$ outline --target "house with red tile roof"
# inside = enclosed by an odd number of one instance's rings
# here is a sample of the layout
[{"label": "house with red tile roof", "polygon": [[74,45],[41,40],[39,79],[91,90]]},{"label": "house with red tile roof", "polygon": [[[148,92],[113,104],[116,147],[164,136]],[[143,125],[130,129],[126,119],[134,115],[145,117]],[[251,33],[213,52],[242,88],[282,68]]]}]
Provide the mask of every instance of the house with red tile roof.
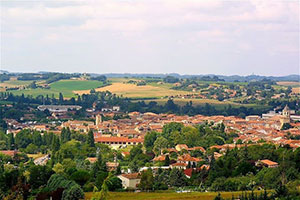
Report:
[{"label": "house with red tile roof", "polygon": [[124,157],[131,155],[130,154],[130,152],[123,152],[120,154]]},{"label": "house with red tile roof", "polygon": [[16,154],[21,153],[19,151],[15,150],[2,150],[1,149],[0,154],[8,155],[6,156],[14,157]]},{"label": "house with red tile roof", "polygon": [[187,178],[191,178],[192,174],[194,173],[198,173],[203,170],[209,170],[210,166],[208,165],[202,165],[201,167],[197,168],[188,168],[183,171]]},{"label": "house with red tile roof", "polygon": [[129,174],[122,174],[117,177],[120,179],[121,179],[123,188],[128,189],[136,189],[141,180],[141,174],[139,173],[131,173]]},{"label": "house with red tile roof", "polygon": [[254,164],[257,166],[262,167],[262,166],[270,168],[275,168],[279,166],[277,162],[274,162],[270,160],[266,159],[264,160],[259,160]]},{"label": "house with red tile roof", "polygon": [[119,163],[117,162],[106,162],[106,166],[108,171],[116,171],[119,165]]},{"label": "house with red tile roof", "polygon": [[102,134],[96,134],[98,133],[94,134],[94,138],[95,142],[109,145],[113,147],[119,147],[129,145],[134,145],[143,144],[144,139],[140,138],[132,138],[124,137],[106,136],[102,136]]},{"label": "house with red tile roof", "polygon": [[161,162],[165,161],[166,156],[164,155],[160,155],[156,157],[152,160],[155,162]]},{"label": "house with red tile roof", "polygon": [[191,165],[195,165],[196,166],[198,162],[202,161],[202,159],[201,158],[197,158],[193,157],[188,154],[185,154],[181,156],[178,156],[177,161],[177,163],[184,163],[188,165],[190,163]]},{"label": "house with red tile roof", "polygon": [[179,162],[169,165],[171,166],[171,168],[185,169],[187,169],[185,168],[189,165],[185,163],[177,163]]},{"label": "house with red tile roof", "polygon": [[89,157],[85,159],[87,160],[91,163],[95,163],[97,160],[97,158],[95,157]]}]

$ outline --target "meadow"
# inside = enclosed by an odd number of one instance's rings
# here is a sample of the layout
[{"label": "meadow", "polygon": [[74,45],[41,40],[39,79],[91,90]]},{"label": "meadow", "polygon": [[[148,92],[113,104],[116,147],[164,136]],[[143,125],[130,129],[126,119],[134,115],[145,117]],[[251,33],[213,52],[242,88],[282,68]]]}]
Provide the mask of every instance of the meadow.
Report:
[{"label": "meadow", "polygon": [[[192,94],[192,92],[180,90],[171,89],[174,85],[169,83],[160,84],[157,82],[151,82],[146,85],[138,86],[127,82],[131,80],[134,81],[147,80],[149,79],[127,78],[109,78],[108,80],[111,84],[107,86],[103,86],[103,82],[92,80],[61,80],[50,84],[50,89],[41,89],[43,88],[31,89],[18,90],[10,91],[14,94],[20,95],[23,93],[26,95],[38,96],[39,95],[46,95],[58,97],[59,93],[63,93],[64,97],[67,98],[75,97],[77,93],[78,94],[88,94],[93,87],[97,91],[109,91],[119,96],[124,97],[135,99],[148,99],[144,102],[155,101],[159,104],[164,104],[168,98],[163,97],[178,96]],[[175,98],[174,102],[179,105],[185,105],[187,102],[192,101],[194,105],[203,105],[207,103],[212,104],[217,108],[221,108],[225,106],[231,105],[233,107],[238,107],[242,106],[249,107],[257,107],[260,105],[248,104],[241,104],[230,101],[220,101],[213,99],[189,99]],[[10,80],[0,84],[1,87],[7,87],[22,86],[30,84],[33,81],[24,81]],[[300,83],[296,82],[278,82],[278,85],[276,85],[275,89],[280,89],[288,85],[293,86]],[[293,92],[300,92],[299,90],[300,88],[293,88]],[[218,84],[216,83],[210,82],[213,84]],[[245,84],[243,83],[236,83],[239,84]],[[43,82],[37,82],[38,84]]]},{"label": "meadow", "polygon": [[[184,91],[174,90],[167,86],[154,86],[150,85],[138,86],[134,84],[125,83],[119,82],[113,82],[111,85],[95,89],[97,90],[95,91],[109,91],[119,96],[121,96],[131,98],[159,98],[167,96],[178,95],[183,95],[188,94],[191,92]],[[89,93],[89,89],[84,91],[74,91],[79,94]]]},{"label": "meadow", "polygon": [[[196,192],[186,193],[164,192],[142,192],[138,193],[130,192],[111,192],[110,191],[108,200],[115,200],[113,199],[120,200],[158,200],[156,199],[165,200],[212,200],[219,194],[216,192]],[[232,196],[238,197],[237,196],[242,194],[242,192],[220,192],[221,196],[226,199],[232,199]],[[85,193],[85,199],[88,200],[93,196],[92,192],[88,193]],[[256,194],[260,195],[262,191],[255,191]]]},{"label": "meadow", "polygon": [[20,86],[25,86],[29,85],[32,81],[26,81],[12,80],[8,80],[10,81],[0,82],[0,87],[9,87],[7,88],[11,87]]},{"label": "meadow", "polygon": [[41,95],[47,95],[52,96],[52,94],[56,97],[58,97],[60,92],[65,96],[63,97],[70,98],[76,96],[74,92],[76,90],[90,90],[93,88],[97,88],[103,86],[103,83],[99,81],[93,80],[61,80],[50,84],[50,89],[39,88],[35,89],[29,89],[10,91],[14,94],[20,95],[23,93],[25,96],[28,95],[36,96]]},{"label": "meadow", "polygon": [[[258,107],[261,105],[251,104],[243,104],[237,103],[230,101],[220,101],[213,99],[184,99],[176,98],[172,100],[175,102],[173,103],[179,104],[177,105],[183,106],[187,103],[191,101],[194,106],[198,106],[198,105],[202,106],[206,104],[207,103],[214,106],[216,109],[220,109],[230,105],[234,108],[241,107],[241,106],[250,107]],[[148,100],[143,100],[147,103],[149,103],[151,101],[156,101],[159,105],[163,105],[169,100],[167,99],[146,99]]]}]

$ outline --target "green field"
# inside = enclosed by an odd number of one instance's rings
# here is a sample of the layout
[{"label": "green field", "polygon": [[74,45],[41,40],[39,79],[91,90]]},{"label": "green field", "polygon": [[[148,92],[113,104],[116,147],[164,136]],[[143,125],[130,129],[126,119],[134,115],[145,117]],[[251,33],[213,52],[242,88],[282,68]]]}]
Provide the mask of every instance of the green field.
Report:
[{"label": "green field", "polygon": [[[251,104],[243,104],[237,103],[230,101],[220,101],[213,99],[182,99],[176,98],[172,100],[178,105],[183,106],[187,103],[191,101],[194,106],[199,106],[197,105],[203,106],[207,103],[214,106],[217,110],[218,108],[220,109],[226,106],[230,105],[234,108],[241,107],[241,106],[248,107],[262,107],[261,105]],[[163,105],[169,100],[167,99],[149,99],[145,100],[144,99],[145,103],[149,103],[151,101],[156,101],[159,105]],[[138,101],[137,99],[136,101]]]},{"label": "green field", "polygon": [[33,81],[28,81],[14,80],[10,80],[8,81],[7,81],[0,83],[0,87],[9,87],[7,88],[11,87],[20,86],[24,86],[28,85]]},{"label": "green field", "polygon": [[[135,84],[126,83],[131,80],[135,81],[148,80],[147,78],[142,79],[140,78],[109,78],[108,80],[111,84],[107,86],[102,87],[103,83],[98,81],[92,80],[61,80],[50,84],[50,89],[30,89],[11,91],[14,94],[20,95],[23,93],[26,95],[38,96],[39,95],[47,95],[52,96],[53,93],[55,97],[58,97],[59,93],[62,92],[65,98],[70,98],[76,96],[76,94],[88,94],[93,87],[98,91],[109,91],[119,96],[126,97],[134,99],[150,99],[145,101],[146,102],[153,100],[159,104],[163,104],[167,101],[168,97],[176,96],[174,102],[179,105],[185,105],[187,102],[192,101],[194,105],[204,105],[208,103],[220,109],[226,106],[230,105],[233,107],[239,107],[243,106],[248,107],[256,107],[254,108],[262,107],[261,105],[247,104],[242,104],[236,103],[232,101],[220,101],[213,99],[184,99],[180,98],[181,96],[195,93],[188,91],[170,89],[175,85],[168,83],[159,84],[156,82],[150,82],[143,86],[138,86]],[[11,80],[9,81],[5,81],[2,86],[9,86],[28,85],[33,81],[23,81]],[[220,84],[230,84],[225,82],[199,81],[199,83]],[[288,83],[282,82],[283,85],[277,85],[274,87],[278,90],[285,87],[284,84],[292,84]],[[233,83],[241,86],[247,83]],[[240,100],[236,98],[235,100]]]},{"label": "green field", "polygon": [[[142,192],[138,193],[130,192],[111,192],[110,191],[108,200],[159,200],[157,199],[164,200],[212,200],[219,194],[216,192],[196,192],[186,193],[164,192]],[[231,199],[234,194],[235,198],[243,192],[222,192],[220,193],[222,197],[227,199]],[[85,198],[86,200],[91,199],[92,195],[92,192],[88,193],[85,193]],[[254,193],[260,194],[264,191],[257,191]]]},{"label": "green field", "polygon": [[76,94],[72,91],[79,90],[89,90],[93,88],[97,88],[103,86],[103,83],[99,81],[90,80],[84,81],[86,80],[60,80],[60,81],[50,84],[50,89],[43,89],[39,88],[35,89],[28,89],[22,90],[10,91],[14,94],[21,95],[23,92],[25,96],[28,95],[36,96],[41,95],[47,95],[47,93],[50,97],[53,93],[55,97],[58,97],[59,93],[63,93],[64,97],[69,98],[76,96],[74,95]]}]

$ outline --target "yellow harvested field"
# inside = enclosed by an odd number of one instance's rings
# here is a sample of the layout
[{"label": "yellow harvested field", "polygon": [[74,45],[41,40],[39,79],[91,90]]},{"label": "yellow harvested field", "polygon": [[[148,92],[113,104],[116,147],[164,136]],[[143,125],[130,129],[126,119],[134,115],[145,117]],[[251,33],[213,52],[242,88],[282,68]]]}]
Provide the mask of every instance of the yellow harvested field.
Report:
[{"label": "yellow harvested field", "polygon": [[[138,86],[134,84],[129,84],[117,82],[105,87],[95,89],[97,90],[95,91],[110,91],[110,92],[120,96],[132,98],[150,98],[170,96],[180,95],[191,94],[189,93],[191,92],[174,90],[163,87],[159,87],[148,85],[142,86]],[[90,92],[89,90],[81,90],[79,91],[73,91],[74,93],[81,94],[86,94]]]},{"label": "yellow harvested field", "polygon": [[292,92],[296,94],[300,94],[300,87],[296,87],[298,88],[292,88]]},{"label": "yellow harvested field", "polygon": [[300,82],[296,82],[286,81],[280,81],[282,82],[277,82],[278,85],[287,86],[300,86]]}]

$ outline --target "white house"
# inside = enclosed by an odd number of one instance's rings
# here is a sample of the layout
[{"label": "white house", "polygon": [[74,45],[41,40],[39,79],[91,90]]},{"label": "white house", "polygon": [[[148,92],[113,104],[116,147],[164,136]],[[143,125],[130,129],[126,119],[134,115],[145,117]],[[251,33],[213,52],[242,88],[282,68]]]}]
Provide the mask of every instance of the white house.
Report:
[{"label": "white house", "polygon": [[132,189],[136,189],[141,180],[141,178],[140,173],[133,173],[129,174],[122,174],[117,177],[121,179],[123,188],[127,189],[128,188]]}]

